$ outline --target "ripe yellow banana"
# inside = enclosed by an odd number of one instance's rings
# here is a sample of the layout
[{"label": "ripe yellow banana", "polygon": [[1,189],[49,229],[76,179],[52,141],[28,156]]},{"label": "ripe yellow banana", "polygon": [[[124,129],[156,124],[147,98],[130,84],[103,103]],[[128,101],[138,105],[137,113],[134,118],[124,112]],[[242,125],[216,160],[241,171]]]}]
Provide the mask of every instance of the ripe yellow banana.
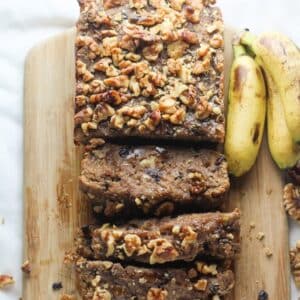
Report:
[{"label": "ripe yellow banana", "polygon": [[[267,89],[267,125],[268,139],[269,149],[272,157],[280,169],[285,169],[294,166],[300,157],[300,146],[295,143],[287,126],[282,102],[278,87],[275,83],[272,77],[269,72],[265,70],[264,72],[264,76]],[[260,66],[262,62],[259,57],[255,58]]]},{"label": "ripe yellow banana", "polygon": [[273,79],[278,88],[282,101],[285,114],[286,123],[294,141],[300,143],[300,52],[296,45],[289,39],[283,35],[275,32],[265,33],[257,37],[246,31],[241,37],[241,43],[246,46],[248,46],[261,60],[263,66]]},{"label": "ripe yellow banana", "polygon": [[249,171],[255,162],[263,136],[266,110],[265,88],[263,76],[260,68],[253,58],[247,55],[243,46],[239,45],[234,45],[234,54],[235,56],[231,70],[230,79],[227,120],[227,127],[225,143],[225,152],[228,162],[229,172],[235,176],[240,176]]}]

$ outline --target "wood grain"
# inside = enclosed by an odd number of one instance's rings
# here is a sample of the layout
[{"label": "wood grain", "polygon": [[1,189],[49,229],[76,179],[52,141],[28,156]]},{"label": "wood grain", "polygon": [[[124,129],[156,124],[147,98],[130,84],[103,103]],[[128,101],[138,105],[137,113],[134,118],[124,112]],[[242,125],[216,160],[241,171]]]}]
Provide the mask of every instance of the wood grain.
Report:
[{"label": "wood grain", "polygon": [[[25,216],[24,251],[24,259],[29,259],[32,266],[31,278],[24,276],[23,300],[41,299],[57,299],[63,293],[75,294],[74,274],[72,268],[63,265],[64,252],[71,249],[76,228],[91,218],[89,206],[80,199],[77,178],[79,173],[81,153],[73,144],[73,99],[75,83],[74,68],[74,30],[70,30],[39,45],[31,50],[27,58],[25,72],[24,128],[25,132],[24,165],[24,212]],[[268,293],[271,300],[289,300],[288,242],[287,223],[281,200],[282,179],[279,172],[271,160],[265,140],[257,162],[251,172],[241,179],[233,180],[228,208],[240,207],[242,211],[242,252],[236,263],[236,287],[232,300],[256,300],[259,291],[264,288]],[[231,46],[232,30],[226,30],[226,66],[227,74],[231,61]],[[59,291],[52,291],[53,282],[62,282],[64,288]],[[265,247],[269,247],[273,252],[273,257],[267,258],[265,254]],[[260,231],[265,233],[265,238],[261,241],[256,240],[256,234]],[[251,221],[255,223],[255,228],[249,231]]]}]

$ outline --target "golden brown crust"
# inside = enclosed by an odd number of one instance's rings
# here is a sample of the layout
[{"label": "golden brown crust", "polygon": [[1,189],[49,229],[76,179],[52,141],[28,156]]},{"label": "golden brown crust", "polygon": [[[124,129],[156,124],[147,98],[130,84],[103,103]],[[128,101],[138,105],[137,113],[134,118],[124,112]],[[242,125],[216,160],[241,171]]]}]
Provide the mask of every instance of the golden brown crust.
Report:
[{"label": "golden brown crust", "polygon": [[104,0],[102,9],[102,1],[88,0],[81,2],[81,15],[77,25],[78,31],[76,42],[76,71],[77,83],[75,103],[75,141],[84,142],[93,137],[114,137],[135,136],[159,138],[168,138],[222,142],[224,138],[223,71],[224,64],[223,49],[223,24],[220,12],[217,8],[211,7],[209,1],[176,0],[152,0],[148,2],[144,0]]}]

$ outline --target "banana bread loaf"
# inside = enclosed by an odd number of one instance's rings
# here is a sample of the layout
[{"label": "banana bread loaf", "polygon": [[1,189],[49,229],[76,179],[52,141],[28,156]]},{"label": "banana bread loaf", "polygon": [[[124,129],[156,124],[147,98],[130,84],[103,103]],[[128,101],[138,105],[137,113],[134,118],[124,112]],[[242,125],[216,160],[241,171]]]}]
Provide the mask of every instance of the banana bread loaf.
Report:
[{"label": "banana bread loaf", "polygon": [[223,71],[224,66],[223,39],[223,23],[220,10],[211,4],[216,1],[209,0],[80,0],[81,12],[77,27],[76,52],[76,65],[75,130],[74,134],[76,143],[84,143],[93,137],[104,137],[113,138],[136,137],[184,140],[224,142],[224,94]]},{"label": "banana bread loaf", "polygon": [[215,264],[207,264],[199,261],[189,266],[178,268],[149,268],[130,266],[123,267],[121,264],[108,261],[91,261],[81,258],[76,264],[77,283],[80,293],[84,300],[91,300],[95,299],[108,300],[185,300],[189,299],[198,300],[221,299],[218,297],[229,294],[232,290],[234,286],[234,275],[228,266],[217,267]]},{"label": "banana bread loaf", "polygon": [[145,146],[122,146],[114,144],[105,144],[100,147],[86,152],[82,164],[82,169],[80,177],[80,188],[93,202],[95,211],[109,217],[115,216],[130,217],[143,214],[160,216],[169,215],[178,209],[199,210],[203,211],[222,206],[225,195],[229,188],[229,181],[226,161],[223,155],[213,150],[200,150],[189,148]]},{"label": "banana bread loaf", "polygon": [[188,214],[173,218],[166,217],[162,219],[133,220],[123,225],[118,226],[107,223],[101,226],[91,226],[83,227],[77,239],[77,251],[79,255],[90,259],[131,261],[152,264],[161,264],[174,261],[191,261],[200,256],[205,258],[224,259],[233,259],[239,251],[239,240],[240,226],[239,222],[240,214],[238,209],[231,213],[222,213]]}]

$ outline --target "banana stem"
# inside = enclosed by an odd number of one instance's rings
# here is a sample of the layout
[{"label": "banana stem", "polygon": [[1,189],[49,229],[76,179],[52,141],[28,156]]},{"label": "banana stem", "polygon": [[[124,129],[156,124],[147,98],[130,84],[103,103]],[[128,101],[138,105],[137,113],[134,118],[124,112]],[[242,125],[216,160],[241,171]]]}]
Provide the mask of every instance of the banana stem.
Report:
[{"label": "banana stem", "polygon": [[247,55],[247,53],[244,46],[243,46],[239,44],[234,44],[233,46],[233,50],[234,56],[235,58],[245,55]]},{"label": "banana stem", "polygon": [[255,39],[256,41],[256,36],[248,31],[246,31],[241,35],[240,39],[240,43],[245,46],[247,46],[250,50],[254,52],[253,46]]}]

